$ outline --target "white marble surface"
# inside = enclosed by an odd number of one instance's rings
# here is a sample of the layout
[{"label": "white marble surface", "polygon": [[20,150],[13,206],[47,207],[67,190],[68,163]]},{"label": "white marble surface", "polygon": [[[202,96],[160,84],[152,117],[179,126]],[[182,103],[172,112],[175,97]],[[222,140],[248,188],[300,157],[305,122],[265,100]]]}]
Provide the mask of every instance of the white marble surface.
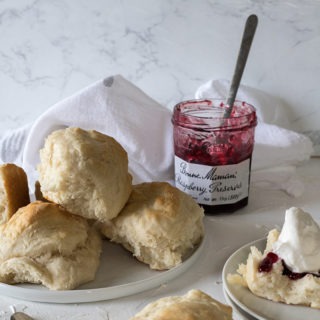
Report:
[{"label": "white marble surface", "polygon": [[231,78],[246,17],[253,12],[259,16],[259,24],[242,83],[258,88],[281,98],[288,107],[288,117],[294,130],[310,133],[314,140],[320,141],[319,123],[320,116],[318,84],[320,80],[320,2],[316,0],[289,0],[285,1],[269,0],[174,0],[153,1],[133,0],[114,1],[108,0],[77,1],[57,0],[0,0],[0,7],[0,100],[0,136],[5,131],[33,121],[36,117],[54,103],[99,79],[112,74],[122,74],[159,102],[170,108],[179,100],[192,97],[198,86],[210,79]]}]

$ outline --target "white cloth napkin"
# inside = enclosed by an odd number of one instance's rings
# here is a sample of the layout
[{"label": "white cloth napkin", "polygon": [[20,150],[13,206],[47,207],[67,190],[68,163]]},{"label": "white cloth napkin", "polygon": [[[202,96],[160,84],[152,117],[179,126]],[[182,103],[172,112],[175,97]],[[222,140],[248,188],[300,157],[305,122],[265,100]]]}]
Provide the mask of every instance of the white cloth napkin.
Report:
[{"label": "white cloth napkin", "polygon": [[[21,162],[28,175],[30,186],[33,186],[37,178],[36,166],[39,162],[39,150],[43,145],[45,139],[52,131],[70,126],[77,126],[88,130],[93,129],[114,137],[127,151],[129,160],[129,169],[133,176],[133,182],[138,183],[144,181],[164,181],[172,179],[173,173],[173,161],[171,111],[162,106],[120,75],[116,75],[97,82],[68,98],[54,105],[38,118],[28,131],[18,131],[4,137],[1,144],[1,155],[7,155],[2,158],[3,162]],[[14,153],[19,149],[20,153]],[[24,139],[26,141],[23,149]]]},{"label": "white cloth napkin", "polygon": [[14,130],[10,130],[5,133],[0,139],[0,163],[14,163],[22,167],[22,156],[25,144],[25,142],[31,127],[31,124],[26,124],[25,126]]},{"label": "white cloth napkin", "polygon": [[[138,88],[120,75],[116,75],[97,82],[66,99],[52,106],[33,123],[22,128],[6,133],[0,140],[0,162],[13,162],[24,167],[28,175],[31,187],[37,179],[36,167],[39,162],[39,150],[43,145],[46,137],[51,131],[69,126],[75,126],[87,129],[95,129],[113,137],[128,151],[129,169],[133,176],[133,182],[137,183],[145,181],[173,181],[173,146],[171,116],[171,111],[157,103]],[[253,88],[242,86],[238,92],[237,99],[253,104],[257,109],[259,123],[256,129],[251,180],[255,185],[283,190],[294,196],[299,196],[303,191],[303,186],[296,174],[296,165],[309,158],[312,151],[311,141],[305,136],[281,127],[290,125],[286,120],[286,112],[277,99]],[[196,91],[196,98],[225,98],[229,85],[225,79],[207,82]]]},{"label": "white cloth napkin", "polygon": [[[304,135],[284,128],[289,128],[290,124],[287,118],[287,108],[280,100],[260,90],[246,86],[241,85],[237,94],[237,100],[244,101],[254,106],[257,110],[258,124],[255,131],[255,144],[253,153],[252,166],[251,183],[263,187],[284,190],[289,194],[296,197],[301,195],[305,188],[296,173],[296,169],[297,165],[310,158],[313,151],[312,141]],[[225,99],[229,89],[230,83],[226,80],[211,80],[198,88],[195,95],[196,98],[210,98]]]}]

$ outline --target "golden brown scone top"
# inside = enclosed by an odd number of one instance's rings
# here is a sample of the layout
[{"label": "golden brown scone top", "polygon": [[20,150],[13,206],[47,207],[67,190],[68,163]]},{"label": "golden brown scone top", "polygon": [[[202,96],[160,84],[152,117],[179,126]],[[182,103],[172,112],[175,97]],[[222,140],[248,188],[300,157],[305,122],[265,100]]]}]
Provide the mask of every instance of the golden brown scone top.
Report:
[{"label": "golden brown scone top", "polygon": [[165,220],[169,222],[171,219],[175,219],[179,216],[184,214],[180,209],[183,208],[192,212],[196,212],[203,211],[193,199],[175,187],[166,182],[146,182],[140,184],[134,185],[131,195],[123,211],[125,213],[130,212],[138,214],[143,213],[146,219]]},{"label": "golden brown scone top", "polygon": [[101,221],[107,221],[117,216],[127,201],[132,189],[132,178],[128,171],[128,157],[126,152],[120,144],[113,138],[96,131],[69,127],[69,128],[58,130],[51,133],[47,138],[43,147],[40,151],[40,163],[38,166],[39,180],[43,197],[55,203],[61,204],[69,211],[82,216],[88,219],[93,219]]},{"label": "golden brown scone top", "polygon": [[0,223],[3,223],[9,220],[12,215],[20,208],[30,203],[29,191],[28,186],[27,176],[24,170],[17,165],[10,163],[0,165]]},{"label": "golden brown scone top", "polygon": [[108,223],[101,225],[101,231],[108,238],[115,242],[119,243],[132,252],[137,259],[145,263],[149,264],[150,268],[159,270],[168,269],[176,266],[181,263],[186,256],[199,244],[204,235],[203,216],[204,216],[203,209],[188,195],[176,188],[165,182],[147,182],[139,184],[133,186],[133,190],[127,203],[119,215]]},{"label": "golden brown scone top", "polygon": [[[1,240],[0,253],[0,261],[5,259],[9,256],[13,256],[14,254],[21,255],[35,254],[42,250],[41,246],[48,245],[52,246],[60,244],[61,253],[70,251],[73,244],[71,238],[68,243],[62,243],[63,239],[68,237],[68,233],[78,233],[79,237],[86,235],[87,223],[84,218],[72,214],[59,205],[46,202],[36,201],[26,206],[19,209],[11,218],[8,222],[0,226],[0,236]],[[46,238],[46,242],[32,241],[42,237]],[[83,238],[80,242],[86,241]],[[39,244],[38,248],[34,247]],[[61,225],[61,230],[58,229]],[[20,241],[24,239],[27,241]]]},{"label": "golden brown scone top", "polygon": [[194,289],[182,296],[165,297],[149,304],[132,318],[129,320],[232,320],[232,308],[229,306],[221,303],[203,292],[199,290]]},{"label": "golden brown scone top", "polygon": [[9,221],[0,226],[0,282],[11,284],[20,283],[31,283],[42,284],[53,290],[69,290],[94,279],[96,271],[99,265],[99,259],[101,251],[101,237],[95,229],[91,227],[86,219],[70,213],[57,204],[36,201],[18,210]]},{"label": "golden brown scone top", "polygon": [[169,183],[163,182],[154,182],[150,183],[142,183],[138,185],[135,185],[130,198],[126,205],[126,210],[131,210],[129,211],[135,212],[143,210],[144,208],[147,209],[146,215],[150,218],[157,219],[168,219],[173,218],[177,215],[180,204],[180,199],[181,195],[179,190],[173,187]]}]

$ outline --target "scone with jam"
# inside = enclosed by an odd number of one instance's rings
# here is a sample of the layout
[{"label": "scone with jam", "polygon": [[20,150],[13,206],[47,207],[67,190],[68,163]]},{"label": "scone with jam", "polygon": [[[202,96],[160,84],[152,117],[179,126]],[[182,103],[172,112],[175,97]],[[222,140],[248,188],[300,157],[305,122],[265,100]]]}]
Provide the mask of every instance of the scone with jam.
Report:
[{"label": "scone with jam", "polygon": [[268,235],[266,249],[262,254],[256,247],[252,246],[246,264],[241,264],[237,270],[238,274],[228,275],[228,282],[232,284],[240,284],[248,287],[253,294],[273,301],[297,305],[304,305],[316,308],[320,308],[320,227],[313,219],[310,214],[298,208],[293,207],[286,211],[285,221],[282,229],[280,233],[275,229],[270,231]]}]

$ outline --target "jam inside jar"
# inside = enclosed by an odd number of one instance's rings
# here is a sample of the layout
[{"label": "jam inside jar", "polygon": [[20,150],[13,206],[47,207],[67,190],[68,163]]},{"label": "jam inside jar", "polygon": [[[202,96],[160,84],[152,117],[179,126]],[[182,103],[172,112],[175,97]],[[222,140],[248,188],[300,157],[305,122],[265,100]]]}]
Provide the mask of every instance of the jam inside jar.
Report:
[{"label": "jam inside jar", "polygon": [[180,102],[175,106],[172,119],[173,127],[175,162],[175,183],[177,188],[191,195],[205,209],[205,213],[212,214],[227,212],[232,212],[248,204],[248,200],[250,179],[251,161],[254,143],[254,133],[257,122],[255,108],[245,102],[235,101],[230,117],[224,118],[225,111],[228,107],[222,100],[210,99],[192,100]]}]

